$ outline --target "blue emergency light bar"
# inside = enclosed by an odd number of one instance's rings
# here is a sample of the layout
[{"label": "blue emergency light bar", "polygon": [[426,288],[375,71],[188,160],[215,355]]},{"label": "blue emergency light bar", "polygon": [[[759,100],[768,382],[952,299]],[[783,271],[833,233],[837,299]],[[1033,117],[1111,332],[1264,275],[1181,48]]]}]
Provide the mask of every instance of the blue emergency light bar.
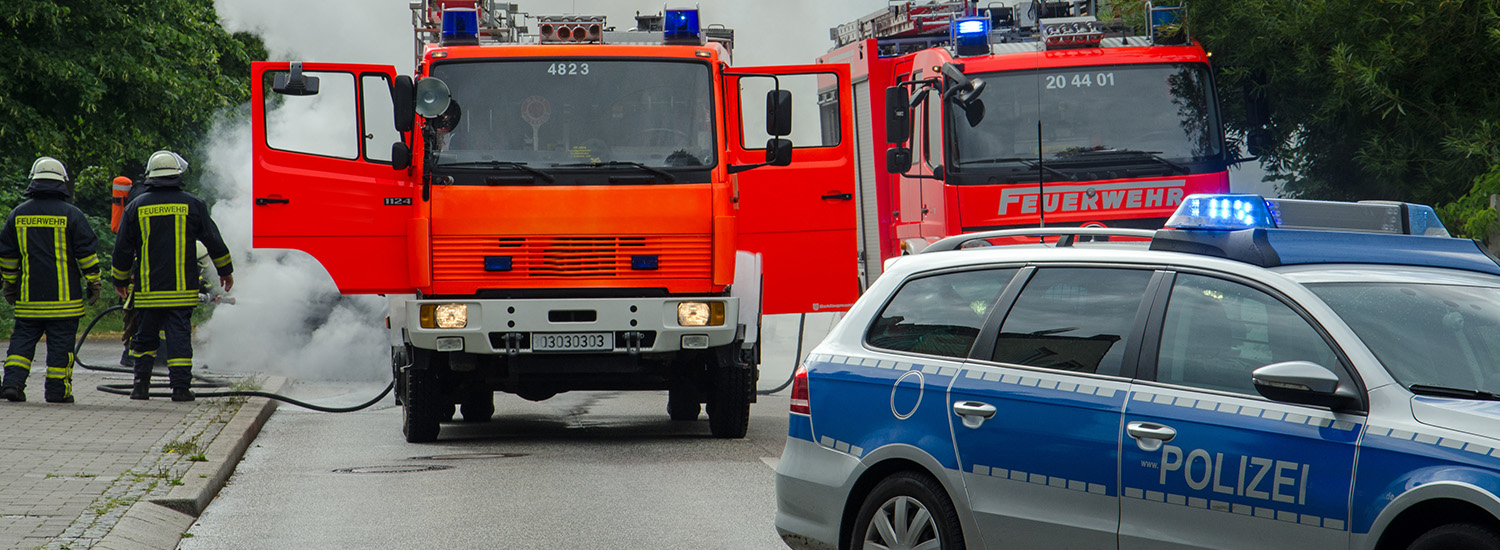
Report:
[{"label": "blue emergency light bar", "polygon": [[1175,251],[1222,257],[1265,267],[1288,265],[1343,263],[1408,265],[1460,269],[1500,275],[1500,265],[1473,240],[1451,238],[1430,206],[1406,203],[1377,201],[1357,202],[1316,201],[1288,199],[1264,199],[1256,195],[1225,194],[1217,195],[1192,195],[1184,199],[1163,230],[1156,232],[1149,247],[1153,250]]},{"label": "blue emergency light bar", "polygon": [[469,8],[450,8],[443,10],[442,17],[441,44],[446,45],[474,45],[479,43],[477,10]]},{"label": "blue emergency light bar", "polygon": [[667,9],[665,13],[663,23],[664,34],[663,39],[665,44],[677,44],[698,45],[702,44],[700,32],[699,11],[695,9]]}]

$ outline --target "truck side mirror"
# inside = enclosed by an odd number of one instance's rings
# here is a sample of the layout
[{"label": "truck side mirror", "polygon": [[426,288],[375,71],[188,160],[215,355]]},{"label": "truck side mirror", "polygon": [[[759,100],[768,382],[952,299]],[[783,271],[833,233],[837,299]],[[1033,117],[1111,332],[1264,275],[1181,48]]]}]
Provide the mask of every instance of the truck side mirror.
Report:
[{"label": "truck side mirror", "polygon": [[887,149],[886,168],[887,172],[894,174],[904,174],[911,169],[912,161],[912,153],[911,148],[901,147]]},{"label": "truck side mirror", "polygon": [[902,86],[891,86],[886,89],[886,142],[892,144],[898,144],[903,143],[909,139],[910,127],[909,121],[910,105],[909,97]]},{"label": "truck side mirror", "polygon": [[391,94],[394,110],[394,126],[397,131],[403,133],[411,131],[414,125],[415,110],[414,97],[414,86],[412,78],[406,75],[400,75],[395,80],[392,87]]},{"label": "truck side mirror", "polygon": [[305,76],[302,72],[302,62],[292,62],[288,73],[279,73],[274,76],[272,88],[274,92],[282,95],[303,96],[317,95],[319,90],[319,77]]},{"label": "truck side mirror", "polygon": [[793,150],[793,144],[789,139],[775,138],[767,140],[766,149],[766,157],[765,164],[772,166],[788,166],[791,162]]},{"label": "truck side mirror", "polygon": [[392,143],[391,154],[391,160],[393,169],[398,170],[404,170],[411,166],[411,152],[409,147],[404,142],[399,141]]},{"label": "truck side mirror", "polygon": [[772,136],[785,136],[791,134],[792,128],[792,98],[791,91],[777,89],[767,92],[767,122],[766,133]]}]

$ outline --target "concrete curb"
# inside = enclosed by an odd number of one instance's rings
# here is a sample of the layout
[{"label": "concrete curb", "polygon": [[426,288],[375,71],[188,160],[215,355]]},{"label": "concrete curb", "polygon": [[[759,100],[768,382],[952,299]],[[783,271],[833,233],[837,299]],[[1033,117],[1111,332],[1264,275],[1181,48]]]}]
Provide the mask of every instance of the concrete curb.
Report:
[{"label": "concrete curb", "polygon": [[[278,405],[278,401],[257,397],[248,399],[240,408],[204,452],[206,461],[193,464],[182,478],[183,485],[175,487],[165,497],[135,503],[125,514],[114,528],[92,548],[103,550],[154,550],[176,547],[182,536],[227,482],[247,449]],[[263,382],[261,392],[280,393],[288,383],[286,377],[270,376]]]}]

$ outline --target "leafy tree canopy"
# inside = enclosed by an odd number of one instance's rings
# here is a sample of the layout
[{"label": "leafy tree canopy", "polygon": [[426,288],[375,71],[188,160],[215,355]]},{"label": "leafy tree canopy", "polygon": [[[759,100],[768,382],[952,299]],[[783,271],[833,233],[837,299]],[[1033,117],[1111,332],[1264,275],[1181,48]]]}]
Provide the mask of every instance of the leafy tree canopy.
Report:
[{"label": "leafy tree canopy", "polygon": [[229,33],[220,26],[212,0],[7,0],[0,4],[0,91],[0,206],[11,207],[26,184],[30,163],[38,156],[52,156],[64,161],[77,185],[78,204],[89,214],[108,216],[109,179],[116,175],[138,176],[150,152],[165,148],[176,150],[191,158],[206,131],[223,109],[249,100],[249,62],[267,57],[261,39],[248,33]]},{"label": "leafy tree canopy", "polygon": [[[1287,181],[1284,191],[1307,198],[1407,200],[1431,204],[1449,204],[1465,196],[1479,182],[1494,187],[1500,176],[1491,170],[1500,164],[1500,77],[1500,5],[1490,0],[1198,0],[1190,3],[1192,33],[1212,52],[1228,128],[1243,135],[1253,127],[1246,117],[1247,93],[1260,95],[1268,108],[1271,145],[1261,158],[1272,174]],[[1444,210],[1450,225],[1471,221],[1477,213],[1451,207]]]}]

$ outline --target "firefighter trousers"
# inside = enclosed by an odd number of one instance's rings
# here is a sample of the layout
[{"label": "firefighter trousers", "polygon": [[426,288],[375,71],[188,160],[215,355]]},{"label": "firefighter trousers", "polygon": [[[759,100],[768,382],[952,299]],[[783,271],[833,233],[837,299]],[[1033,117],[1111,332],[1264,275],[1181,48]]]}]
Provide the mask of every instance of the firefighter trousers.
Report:
[{"label": "firefighter trousers", "polygon": [[[132,342],[131,355],[134,360],[134,372],[136,382],[149,381],[159,348],[162,355],[167,361],[170,388],[188,388],[191,382],[192,352],[190,318],[193,307],[180,308],[136,308],[138,326]],[[165,330],[165,342],[161,335]]]},{"label": "firefighter trousers", "polygon": [[71,396],[74,346],[80,318],[46,319],[17,317],[15,322],[4,366],[3,381],[0,385],[24,389],[38,342],[45,333],[47,344],[47,370],[44,387],[45,395],[49,402]]}]

